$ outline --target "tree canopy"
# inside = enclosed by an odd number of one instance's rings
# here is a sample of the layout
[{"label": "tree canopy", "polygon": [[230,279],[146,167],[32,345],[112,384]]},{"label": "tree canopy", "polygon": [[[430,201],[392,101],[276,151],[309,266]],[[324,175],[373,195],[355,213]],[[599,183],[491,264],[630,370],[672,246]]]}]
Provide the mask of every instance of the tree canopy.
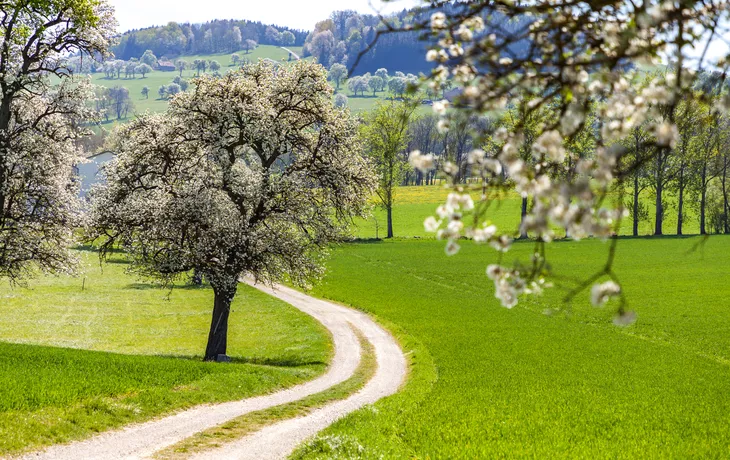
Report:
[{"label": "tree canopy", "polygon": [[217,78],[205,76],[196,81],[196,91],[183,93],[173,99],[166,114],[142,116],[123,127],[113,136],[112,146],[118,157],[105,172],[109,183],[96,190],[93,210],[95,234],[106,250],[118,245],[129,252],[134,271],[169,282],[196,270],[206,276],[217,294],[206,359],[215,359],[226,352],[227,318],[240,275],[248,274],[262,281],[276,281],[285,276],[302,285],[321,275],[321,261],[329,243],[348,237],[350,217],[364,214],[373,185],[372,170],[361,154],[356,121],[345,111],[335,108],[324,68],[305,61],[278,67],[263,61]]}]

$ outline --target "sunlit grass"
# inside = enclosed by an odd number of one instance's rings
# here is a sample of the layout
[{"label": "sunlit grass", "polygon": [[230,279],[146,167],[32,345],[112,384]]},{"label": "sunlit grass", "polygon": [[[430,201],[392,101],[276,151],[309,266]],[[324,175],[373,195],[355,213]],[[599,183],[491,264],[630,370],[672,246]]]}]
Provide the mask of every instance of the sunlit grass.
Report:
[{"label": "sunlit grass", "polygon": [[[544,310],[563,306],[564,289],[552,289],[542,297],[525,300],[512,311],[500,307],[483,269],[496,258],[493,249],[466,244],[460,256],[447,258],[439,241],[402,241],[348,245],[337,252],[330,264],[330,273],[315,294],[355,305],[401,328],[400,337],[422,343],[435,362],[436,378],[428,378],[433,369],[429,364],[413,364],[411,377],[422,383],[341,421],[323,434],[325,441],[304,458],[347,456],[362,445],[364,458],[480,458],[524,457],[620,458],[719,458],[727,456],[730,434],[727,429],[727,415],[730,408],[730,318],[728,314],[727,255],[730,248],[730,238],[718,236],[699,246],[700,238],[627,239],[620,241],[616,269],[629,300],[629,308],[638,312],[638,323],[626,329],[612,326],[613,308],[594,309],[585,292],[575,300],[568,314],[544,315]],[[548,252],[559,276],[587,277],[605,261],[606,244],[594,241],[557,243]],[[528,258],[534,243],[517,243],[506,259]]]},{"label": "sunlit grass", "polygon": [[327,331],[309,316],[252,288],[242,285],[233,306],[229,338],[229,354],[235,359],[232,365],[202,363],[213,302],[212,291],[208,288],[181,287],[173,290],[161,289],[124,274],[126,266],[117,259],[101,268],[94,253],[81,253],[82,273],[78,278],[48,277],[32,281],[29,288],[11,288],[6,284],[0,287],[0,454],[22,450],[84,437],[98,431],[201,403],[231,400],[268,392],[312,378],[323,371],[331,351]]},{"label": "sunlit grass", "polygon": [[[426,233],[423,227],[423,222],[427,216],[435,215],[436,208],[444,203],[450,191],[441,185],[419,186],[398,187],[395,191],[395,204],[393,214],[395,236],[405,238],[432,238],[433,234]],[[515,192],[510,192],[491,204],[487,218],[505,232],[516,232],[519,227],[521,215],[521,197]],[[357,238],[368,239],[385,236],[387,223],[385,210],[376,206],[370,218],[365,220],[356,220],[354,233]],[[654,219],[655,205],[654,198],[646,190],[640,197],[649,212],[649,219],[639,221],[639,236],[653,235],[654,230]],[[691,199],[686,197],[687,203],[684,209],[684,234],[699,234],[699,212]],[[676,199],[671,192],[667,192],[665,198],[670,205],[665,209],[665,216],[663,227],[665,234],[676,234],[677,218],[675,205],[671,205]],[[633,222],[630,218],[624,218],[621,223],[620,235],[631,235]],[[555,228],[556,235],[564,237],[564,229]],[[479,197],[478,192],[471,194],[476,201]],[[373,198],[371,202],[377,205],[377,200]],[[608,204],[613,205],[614,201],[609,200]]]}]

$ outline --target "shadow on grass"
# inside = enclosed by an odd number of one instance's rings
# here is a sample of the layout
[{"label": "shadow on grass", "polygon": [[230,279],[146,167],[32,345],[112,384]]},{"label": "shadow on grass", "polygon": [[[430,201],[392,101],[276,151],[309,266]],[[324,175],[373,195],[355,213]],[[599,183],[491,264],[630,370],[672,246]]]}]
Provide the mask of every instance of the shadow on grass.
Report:
[{"label": "shadow on grass", "polygon": [[[275,367],[295,368],[316,365],[327,365],[328,363],[318,360],[306,360],[292,356],[286,357],[239,357],[230,356],[231,360],[229,363],[222,363],[210,362],[211,364],[232,365],[251,365]],[[202,355],[175,355],[166,354],[162,355],[130,355],[133,356],[151,357],[169,360],[174,360],[194,362],[205,362]],[[105,352],[96,352],[100,354]]]},{"label": "shadow on grass", "polygon": [[[179,361],[197,363],[203,363],[203,355],[144,354],[130,354],[105,351],[43,345],[38,345],[30,343],[22,343],[0,340],[0,346],[7,358],[20,357],[27,362],[37,361],[47,363],[52,355],[57,360],[85,358],[83,357],[117,359],[134,361],[149,359],[171,361]],[[231,363],[210,363],[214,364],[246,364],[264,366],[294,368],[315,365],[327,365],[327,363],[320,360],[307,360],[292,356],[284,356],[280,357],[231,357]],[[136,364],[144,364],[140,361]]]},{"label": "shadow on grass", "polygon": [[149,283],[132,283],[125,286],[124,289],[131,290],[168,290],[175,291],[179,290],[188,291],[203,290],[210,289],[210,286],[207,284],[198,285],[186,284],[175,285],[171,288],[170,286],[165,286],[161,284]]}]

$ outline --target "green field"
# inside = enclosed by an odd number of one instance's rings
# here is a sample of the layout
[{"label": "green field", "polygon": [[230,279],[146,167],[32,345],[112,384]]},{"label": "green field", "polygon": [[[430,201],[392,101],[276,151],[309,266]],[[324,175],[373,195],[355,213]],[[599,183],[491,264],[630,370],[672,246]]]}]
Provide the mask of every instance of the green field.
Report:
[{"label": "green field", "polygon": [[201,403],[238,399],[267,392],[312,378],[324,371],[332,349],[327,332],[309,316],[252,288],[241,286],[231,316],[229,350],[235,364],[225,365],[201,362],[209,326],[213,295],[211,289],[182,287],[171,291],[154,287],[124,274],[125,265],[116,259],[100,268],[97,256],[84,251],[81,255],[83,273],[79,278],[49,277],[33,281],[30,288],[9,288],[6,283],[0,289],[0,455],[84,437],[96,432]]},{"label": "green field", "polygon": [[[129,89],[134,106],[132,115],[146,112],[162,112],[166,110],[168,103],[167,99],[161,99],[158,94],[159,86],[170,85],[179,72],[154,71],[145,77],[128,78],[124,77],[109,79],[102,73],[92,74],[92,83],[104,87],[122,86]],[[368,111],[372,109],[376,102],[384,100],[388,92],[379,92],[375,98],[370,92],[364,96],[354,96],[347,88],[347,81],[341,83],[341,91],[348,96],[348,102],[350,109],[354,112]],[[289,53],[280,47],[269,45],[261,45],[247,54],[243,51],[237,52],[241,57],[254,62],[260,59],[271,59],[277,61],[288,61]],[[231,54],[221,54],[219,55],[183,56],[172,60],[182,59],[189,63],[197,59],[216,60],[222,65],[221,74],[235,68],[231,61]],[[191,69],[183,70],[183,78],[190,81],[197,76],[197,72]],[[141,95],[141,91],[146,86],[151,90],[148,99]],[[301,56],[302,47],[288,47],[293,51]],[[118,122],[112,119],[108,125],[110,127]],[[425,107],[420,110],[424,112],[429,111],[429,107]]]},{"label": "green field", "polygon": [[[163,85],[170,85],[179,72],[172,72],[154,71],[144,78],[140,77],[126,79],[122,74],[122,78],[107,79],[103,73],[92,74],[92,83],[104,87],[122,86],[129,89],[136,113],[143,113],[148,110],[152,112],[163,112],[167,107],[168,103],[166,99],[159,99],[158,88]],[[261,45],[247,55],[243,50],[237,54],[254,62],[260,59],[270,59],[279,61],[288,59],[289,53],[277,46]],[[197,59],[216,60],[222,65],[221,72],[224,73],[233,68],[230,53],[221,55],[193,56],[185,56],[172,60],[182,59],[190,63]],[[183,70],[183,79],[190,80],[196,76],[197,72],[191,69]],[[142,97],[141,91],[146,85],[150,90],[149,98]],[[300,54],[301,48],[292,47],[292,51]]]},{"label": "green field", "polygon": [[[395,205],[393,215],[395,237],[405,238],[421,238],[434,236],[425,232],[423,225],[425,218],[435,214],[436,207],[444,203],[449,191],[442,186],[413,186],[397,188],[395,192]],[[516,232],[519,226],[521,215],[521,199],[515,191],[507,194],[499,203],[495,203],[488,217],[505,232]],[[356,237],[363,239],[384,238],[387,224],[385,209],[375,207],[370,218],[357,220],[353,231]],[[648,207],[649,219],[639,221],[639,236],[653,235],[654,229],[654,198],[646,191],[642,196],[642,202]],[[691,206],[691,200],[687,199],[690,204],[685,206],[683,231],[685,235],[699,234],[699,219],[697,210]],[[663,226],[665,234],[676,234],[677,217],[675,208],[670,206],[666,208]],[[633,222],[629,217],[621,221],[620,235],[631,235]],[[668,202],[677,201],[671,192],[664,192]],[[556,234],[560,237],[564,236],[564,230],[555,228]],[[474,198],[479,198],[475,193]]]},{"label": "green field", "polygon": [[[524,302],[511,311],[499,307],[483,268],[496,258],[493,250],[468,244],[458,257],[446,258],[441,242],[412,240],[349,245],[336,252],[324,283],[315,289],[314,294],[357,306],[396,326],[409,351],[422,345],[434,360],[416,359],[410,381],[401,393],[337,423],[308,448],[300,450],[301,457],[428,458],[488,458],[519,457],[542,458],[719,458],[728,456],[730,445],[727,417],[730,405],[730,350],[726,253],[730,250],[730,237],[715,237],[692,253],[700,238],[625,239],[620,242],[616,269],[639,320],[632,328],[617,328],[611,324],[612,308],[591,308],[587,293],[579,297],[568,314],[544,315],[546,309],[561,305],[565,291],[559,288]],[[562,276],[583,277],[598,269],[608,249],[604,243],[593,240],[580,243],[564,241],[551,246],[549,256]],[[528,258],[534,244],[517,243],[508,258]]]}]

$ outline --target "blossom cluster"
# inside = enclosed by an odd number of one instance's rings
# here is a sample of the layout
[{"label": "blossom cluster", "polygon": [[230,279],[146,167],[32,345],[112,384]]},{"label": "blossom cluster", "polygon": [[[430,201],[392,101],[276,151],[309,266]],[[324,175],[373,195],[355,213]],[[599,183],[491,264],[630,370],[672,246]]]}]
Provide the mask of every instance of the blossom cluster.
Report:
[{"label": "blossom cluster", "polygon": [[[606,203],[606,198],[620,174],[624,151],[620,142],[640,127],[650,134],[656,150],[675,148],[680,132],[667,108],[675,105],[692,90],[696,74],[684,65],[651,79],[627,69],[625,63],[656,64],[660,55],[674,52],[679,63],[686,61],[685,46],[697,41],[721,15],[728,13],[727,3],[650,1],[631,6],[617,0],[597,5],[556,0],[523,4],[504,2],[492,5],[485,1],[466,2],[458,7],[458,15],[436,10],[427,25],[437,43],[425,56],[436,65],[427,83],[433,91],[452,81],[463,88],[456,101],[438,101],[433,104],[440,132],[449,132],[453,112],[458,110],[477,115],[500,114],[508,110],[520,115],[518,122],[481,135],[490,137],[490,146],[475,149],[467,156],[472,176],[482,180],[473,190],[481,196],[475,203],[468,187],[457,183],[458,169],[447,161],[439,167],[452,182],[454,191],[423,225],[445,243],[449,255],[458,254],[460,238],[471,238],[477,243],[488,243],[500,251],[508,250],[516,233],[499,231],[489,220],[486,210],[492,197],[490,191],[511,187],[531,205],[517,230],[521,236],[532,235],[545,244],[555,239],[554,228],[561,228],[574,240],[588,237],[611,238],[627,213],[620,203]],[[492,265],[488,273],[504,306],[513,307],[520,296],[540,290],[527,287],[528,274]],[[612,282],[594,286],[592,303],[603,303],[620,293],[620,286]],[[411,166],[423,172],[436,168],[433,155],[413,152],[410,157]],[[529,126],[531,117],[550,104],[557,116]],[[596,142],[579,153],[573,146],[586,130]],[[495,26],[489,22],[503,16],[514,19],[515,27]],[[516,43],[532,44],[523,55],[513,52]]]}]

